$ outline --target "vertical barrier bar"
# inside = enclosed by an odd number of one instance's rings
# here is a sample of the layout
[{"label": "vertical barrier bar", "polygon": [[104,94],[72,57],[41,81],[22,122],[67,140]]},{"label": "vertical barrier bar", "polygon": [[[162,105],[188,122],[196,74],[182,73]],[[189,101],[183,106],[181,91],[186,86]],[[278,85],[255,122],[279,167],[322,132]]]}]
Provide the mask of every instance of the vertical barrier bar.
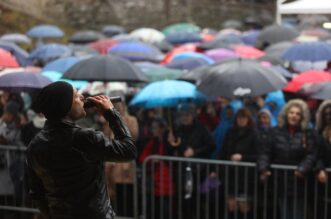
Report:
[{"label": "vertical barrier bar", "polygon": [[225,202],[224,206],[225,204],[224,209],[224,214],[225,214],[224,218],[227,219],[228,219],[228,208],[227,204],[229,196],[228,189],[229,191],[229,185],[228,187],[229,182],[228,177],[229,169],[228,165],[226,165],[225,176],[225,194],[224,199],[225,197],[224,204]]},{"label": "vertical barrier bar", "polygon": [[173,188],[173,183],[175,183],[173,179],[174,179],[173,176],[173,161],[169,161],[169,168],[170,176],[170,180],[172,180],[170,186],[170,191],[175,191],[174,194],[173,193],[170,197],[169,204],[169,219],[172,219],[173,217],[173,200],[176,192],[175,190],[176,188],[177,187]]},{"label": "vertical barrier bar", "polygon": [[276,219],[277,217],[277,208],[278,204],[277,206],[278,196],[278,169],[275,169],[274,174],[274,191],[273,196],[274,194],[273,201],[274,205],[273,206],[273,219]]},{"label": "vertical barrier bar", "polygon": [[[210,207],[209,200],[209,190],[206,195],[205,210],[206,217],[204,218],[208,219],[209,217],[209,205]],[[210,171],[210,167],[208,163],[207,166],[207,178],[209,173]]]},{"label": "vertical barrier bar", "polygon": [[293,203],[293,214],[294,218],[296,218],[297,212],[297,202],[298,196],[297,198],[298,194],[297,196],[298,183],[297,178],[298,177],[294,176],[294,188]]},{"label": "vertical barrier bar", "polygon": [[147,162],[149,161],[148,157],[143,163],[142,178],[142,187],[143,195],[142,193],[143,203],[143,207],[142,205],[143,213],[143,218],[146,219],[147,219],[147,191],[146,178],[147,166]]},{"label": "vertical barrier bar", "polygon": [[196,197],[197,202],[196,209],[196,217],[199,218],[200,218],[201,214],[200,209],[200,198],[199,189],[201,185],[200,184],[200,180],[199,180],[201,177],[201,166],[200,166],[201,164],[199,164],[201,163],[197,164],[197,166],[196,183],[197,181]]},{"label": "vertical barrier bar", "polygon": [[161,200],[158,200],[160,207],[159,205],[160,209],[160,216],[159,218],[163,219],[164,213],[164,182],[165,184],[164,179],[163,173],[165,172],[161,171],[164,169],[164,162],[167,162],[165,161],[160,160],[159,162],[160,164],[160,176],[161,186],[160,190],[161,188],[161,192],[160,196],[162,196],[157,198]]},{"label": "vertical barrier bar", "polygon": [[178,168],[179,170],[178,183],[179,181],[178,186],[178,198],[179,196],[178,209],[179,219],[181,219],[183,217],[182,212],[183,214],[182,202],[183,198],[182,183],[182,164],[183,163],[179,162],[179,168]]},{"label": "vertical barrier bar", "polygon": [[[247,205],[251,205],[250,200],[248,199],[250,199],[248,191],[248,167],[243,167],[244,169],[244,195],[246,196],[245,198],[247,203],[245,204]],[[246,211],[244,215],[244,219],[247,219],[247,216],[248,212]],[[252,209],[248,210],[251,211],[251,210]]]},{"label": "vertical barrier bar", "polygon": [[[216,189],[216,194],[215,198],[216,196],[215,205],[215,219],[218,219],[219,217],[219,193],[220,195],[219,191],[220,186],[224,186],[223,185],[222,183],[219,187],[218,185]],[[216,165],[216,177],[219,177],[219,165]]]},{"label": "vertical barrier bar", "polygon": [[257,214],[257,209],[259,200],[258,199],[258,189],[259,177],[257,169],[255,167],[254,171],[255,169],[254,174],[254,183],[255,181],[254,186],[254,218],[256,219],[258,217]]},{"label": "vertical barrier bar", "polygon": [[151,202],[151,218],[154,218],[155,216],[155,194],[154,196],[155,192],[155,184],[153,178],[154,178],[155,170],[155,160],[152,160],[152,165],[151,176],[152,174],[151,179],[151,195],[150,193],[151,199],[150,198]]}]

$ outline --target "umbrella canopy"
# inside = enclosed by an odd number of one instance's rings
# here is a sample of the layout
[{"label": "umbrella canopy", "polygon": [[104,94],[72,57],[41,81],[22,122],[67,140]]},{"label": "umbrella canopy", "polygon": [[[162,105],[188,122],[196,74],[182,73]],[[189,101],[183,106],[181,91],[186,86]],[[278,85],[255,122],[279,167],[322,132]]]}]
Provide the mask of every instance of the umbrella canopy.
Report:
[{"label": "umbrella canopy", "polygon": [[6,74],[0,76],[0,89],[17,92],[28,91],[36,89],[40,89],[47,85],[51,83],[51,81],[46,77],[39,74],[35,74],[23,72],[16,72],[14,73]]},{"label": "umbrella canopy", "polygon": [[197,50],[197,44],[192,43],[188,43],[177,47],[167,53],[163,59],[161,63],[163,64],[167,64],[167,63],[171,62],[172,58],[177,54],[190,51],[193,52]]},{"label": "umbrella canopy", "polygon": [[75,80],[100,81],[104,81],[108,82],[112,81],[135,82],[145,82],[149,79],[146,78],[138,67],[126,60],[119,57],[114,56],[110,55],[98,55],[81,61],[72,66],[68,71],[64,73],[63,78]]},{"label": "umbrella canopy", "polygon": [[241,45],[237,45],[239,46],[235,46],[234,49],[235,53],[236,53],[242,58],[247,58],[254,59],[262,57],[262,56],[266,54],[262,51],[255,48],[251,46]]},{"label": "umbrella canopy", "polygon": [[180,53],[173,56],[171,60],[172,61],[187,59],[192,58],[198,58],[202,59],[208,63],[209,64],[214,64],[214,61],[212,59],[205,55],[200,53],[194,52],[182,52],[184,53]]},{"label": "umbrella canopy", "polygon": [[68,46],[71,50],[71,54],[69,55],[76,56],[83,56],[94,55],[98,55],[99,53],[98,51],[86,45],[71,44]]},{"label": "umbrella canopy", "polygon": [[200,80],[208,74],[206,73],[210,67],[217,65],[215,64],[211,66],[201,66],[194,69],[193,70],[184,72],[178,79],[181,80],[187,81],[196,84],[198,84]]},{"label": "umbrella canopy", "polygon": [[151,28],[140,28],[131,32],[130,35],[138,40],[139,40],[146,43],[152,43],[150,44],[162,42],[165,38],[165,35],[161,32],[155,29]]},{"label": "umbrella canopy", "polygon": [[173,32],[175,33],[168,34],[165,39],[168,42],[172,44],[180,44],[189,43],[200,42],[203,40],[198,32]]},{"label": "umbrella canopy", "polygon": [[167,64],[165,66],[169,68],[181,70],[192,70],[198,67],[208,65],[210,64],[204,59],[196,57],[190,57],[192,58],[187,58],[178,60],[174,60]]},{"label": "umbrella canopy", "polygon": [[30,64],[30,60],[28,60],[29,54],[24,50],[15,44],[13,43],[1,40],[0,41],[0,48],[1,48],[9,52],[13,55],[14,55],[16,59],[21,66],[26,66]]},{"label": "umbrella canopy", "polygon": [[30,38],[23,34],[17,33],[14,33],[10,34],[6,34],[1,36],[0,40],[6,41],[14,43],[23,44],[30,44],[31,42]]},{"label": "umbrella canopy", "polygon": [[285,27],[277,25],[271,25],[273,26],[268,26],[262,30],[258,38],[258,44],[264,45],[262,44],[272,44],[284,41],[290,41],[299,36],[299,32],[296,29],[292,28]]},{"label": "umbrella canopy", "polygon": [[294,44],[291,42],[283,41],[285,42],[281,42],[273,44],[269,46],[265,49],[265,51],[267,54],[268,55],[276,57],[281,57],[287,49],[288,49]]},{"label": "umbrella canopy", "polygon": [[262,66],[260,63],[252,60],[236,59],[223,62],[206,70],[207,75],[198,83],[198,89],[207,95],[213,97],[223,96],[228,98],[248,96],[254,97],[262,95],[272,91],[281,89],[285,86],[287,82],[281,75],[270,68]]},{"label": "umbrella canopy", "polygon": [[100,33],[95,31],[89,30],[85,30],[87,31],[81,31],[77,32],[69,38],[69,42],[79,44],[85,44],[93,42],[101,39],[105,37]]},{"label": "umbrella canopy", "polygon": [[205,50],[220,48],[230,48],[232,45],[243,44],[243,42],[240,37],[239,35],[233,34],[225,34],[221,35],[214,40],[209,42],[205,42],[199,45],[198,48]]},{"label": "umbrella canopy", "polygon": [[118,35],[117,35],[113,37],[112,38],[112,39],[122,43],[127,42],[140,42],[137,39],[132,36],[128,34],[120,34]]},{"label": "umbrella canopy", "polygon": [[303,86],[307,84],[319,83],[322,82],[331,81],[331,75],[329,72],[321,71],[317,71],[311,70],[313,71],[308,71],[300,73],[300,74],[293,77],[292,81],[289,82],[286,87],[283,88],[284,91],[291,92],[295,92],[299,91],[302,87]]},{"label": "umbrella canopy", "polygon": [[134,61],[147,61],[158,62],[162,60],[163,56],[162,52],[158,49],[157,48],[145,43],[137,42],[128,42],[126,43],[122,43],[115,45],[109,49],[109,54],[115,55],[124,58]]},{"label": "umbrella canopy", "polygon": [[164,67],[160,65],[152,64],[150,65],[146,63],[136,63],[137,66],[141,69],[144,74],[148,79],[151,82],[166,80],[169,80],[176,79],[182,75],[183,73],[183,71],[167,68]]},{"label": "umbrella canopy", "polygon": [[331,60],[331,45],[325,42],[307,42],[303,43],[298,43],[293,45],[288,49],[286,50],[282,56],[282,58],[283,58],[290,61],[309,61],[313,62],[318,61],[327,61]]},{"label": "umbrella canopy", "polygon": [[310,97],[312,99],[326,100],[330,100],[331,98],[331,80],[330,82],[326,82],[317,84],[315,89],[316,91],[311,94]]},{"label": "umbrella canopy", "polygon": [[162,31],[166,36],[173,33],[180,32],[200,32],[201,30],[202,29],[198,26],[194,24],[190,23],[176,23],[178,24],[173,24],[168,26],[163,29],[162,30]]},{"label": "umbrella canopy", "polygon": [[59,38],[64,36],[64,34],[62,30],[58,27],[53,25],[37,25],[28,30],[29,31],[25,34],[29,37],[34,38]]},{"label": "umbrella canopy", "polygon": [[116,35],[123,34],[125,33],[125,29],[123,27],[116,25],[109,25],[105,26],[102,30],[102,32],[105,36],[109,37],[112,37]]},{"label": "umbrella canopy", "polygon": [[243,42],[247,45],[254,46],[256,45],[258,36],[259,36],[261,31],[257,30],[248,30],[250,31],[246,31],[242,33],[241,38]]},{"label": "umbrella canopy", "polygon": [[204,53],[206,55],[215,61],[220,61],[229,58],[234,58],[239,56],[238,54],[231,50],[220,48],[216,49],[208,50]]},{"label": "umbrella canopy", "polygon": [[59,72],[53,71],[45,71],[40,74],[46,77],[53,82],[58,81],[64,81],[71,84],[73,87],[79,89],[83,87],[87,86],[88,82],[86,81],[74,80],[76,81],[70,80],[62,79],[63,74]]},{"label": "umbrella canopy", "polygon": [[109,49],[113,46],[117,44],[118,42],[112,39],[102,39],[97,41],[96,41],[92,43],[88,44],[88,46],[99,52],[101,54],[107,54]]},{"label": "umbrella canopy", "polygon": [[156,42],[152,44],[154,46],[161,50],[162,52],[166,53],[174,49],[174,46],[166,41],[167,40],[164,40],[160,42]]},{"label": "umbrella canopy", "polygon": [[130,103],[131,106],[136,106],[148,108],[159,107],[173,107],[182,101],[195,100],[202,100],[206,97],[197,91],[195,85],[188,82],[183,81],[169,80],[155,82],[149,84],[140,91],[133,99]]},{"label": "umbrella canopy", "polygon": [[31,52],[29,58],[32,60],[41,60],[45,62],[63,56],[69,55],[72,51],[68,46],[60,44],[56,44],[54,43],[52,44],[45,44],[36,48],[36,49]]},{"label": "umbrella canopy", "polygon": [[53,71],[63,73],[65,72],[75,64],[81,60],[81,59],[77,57],[72,56],[70,57],[66,57],[58,59],[54,61],[50,62],[45,66],[44,65],[43,71]]},{"label": "umbrella canopy", "polygon": [[15,57],[9,52],[5,50],[0,48],[0,68],[15,68],[19,67],[19,65]]}]

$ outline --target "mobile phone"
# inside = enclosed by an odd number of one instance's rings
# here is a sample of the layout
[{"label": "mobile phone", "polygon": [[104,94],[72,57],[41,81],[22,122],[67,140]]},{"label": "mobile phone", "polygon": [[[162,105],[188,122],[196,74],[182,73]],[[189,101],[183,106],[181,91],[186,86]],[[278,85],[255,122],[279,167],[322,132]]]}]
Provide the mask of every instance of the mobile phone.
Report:
[{"label": "mobile phone", "polygon": [[[87,99],[85,99],[84,102],[84,106],[83,106],[85,109],[93,107],[96,107],[96,104],[93,102]],[[118,96],[113,96],[115,97],[109,97],[109,100],[113,103],[121,102],[122,101],[122,97]]]}]

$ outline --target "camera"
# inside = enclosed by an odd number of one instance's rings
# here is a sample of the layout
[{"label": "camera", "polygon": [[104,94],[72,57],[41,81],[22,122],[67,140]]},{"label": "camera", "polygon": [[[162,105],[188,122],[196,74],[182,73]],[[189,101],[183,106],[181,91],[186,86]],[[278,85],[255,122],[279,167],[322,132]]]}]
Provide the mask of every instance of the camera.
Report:
[{"label": "camera", "polygon": [[[96,107],[96,104],[93,102],[87,99],[85,99],[84,102],[84,106],[83,106],[85,109],[93,107]],[[113,103],[121,102],[122,101],[122,97],[118,96],[113,96],[115,97],[109,97],[109,100]]]}]

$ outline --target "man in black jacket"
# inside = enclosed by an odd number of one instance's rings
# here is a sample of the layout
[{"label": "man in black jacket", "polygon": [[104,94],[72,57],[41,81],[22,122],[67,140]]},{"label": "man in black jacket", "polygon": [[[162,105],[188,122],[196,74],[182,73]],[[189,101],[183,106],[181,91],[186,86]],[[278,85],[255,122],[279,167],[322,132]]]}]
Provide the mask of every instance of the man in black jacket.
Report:
[{"label": "man in black jacket", "polygon": [[42,214],[45,218],[60,219],[72,219],[76,218],[97,219],[110,219],[114,217],[114,213],[107,195],[104,168],[104,161],[129,161],[135,159],[137,151],[131,136],[127,128],[124,124],[119,114],[113,107],[112,103],[104,96],[89,97],[89,100],[94,102],[99,112],[104,115],[115,135],[115,139],[107,139],[101,132],[97,132],[91,129],[85,129],[75,125],[74,121],[85,116],[85,112],[83,106],[83,98],[70,84],[63,82],[55,82],[42,89],[35,103],[35,107],[36,111],[42,112],[47,119],[45,126],[30,143],[27,152],[27,171],[29,192]]}]

